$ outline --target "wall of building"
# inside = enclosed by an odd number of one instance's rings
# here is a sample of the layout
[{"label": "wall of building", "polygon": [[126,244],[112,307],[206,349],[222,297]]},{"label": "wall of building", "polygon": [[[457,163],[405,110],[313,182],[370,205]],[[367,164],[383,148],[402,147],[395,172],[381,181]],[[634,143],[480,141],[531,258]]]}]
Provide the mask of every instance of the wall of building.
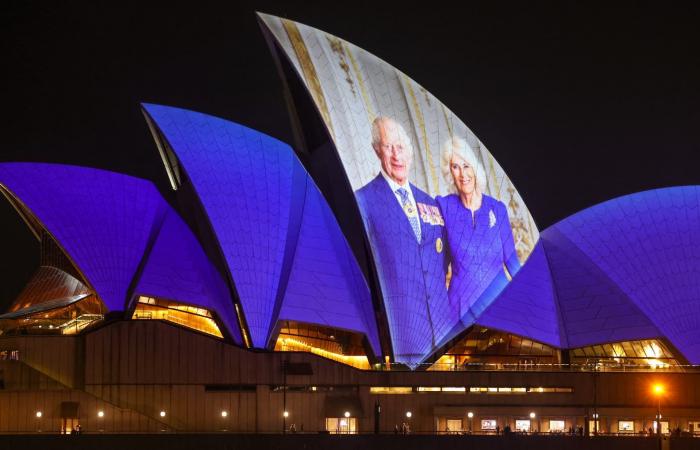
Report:
[{"label": "wall of building", "polygon": [[83,336],[13,336],[0,338],[0,351],[19,351],[20,359],[26,365],[44,374],[65,386],[72,387],[82,387],[84,371],[82,351],[83,347]]},{"label": "wall of building", "polygon": [[[635,431],[648,428],[656,412],[656,400],[649,395],[652,383],[663,382],[668,390],[662,401],[662,416],[670,418],[671,426],[685,428],[689,420],[700,420],[700,373],[488,372],[416,372],[362,371],[306,353],[277,353],[248,351],[162,321],[114,321],[78,337],[22,337],[0,338],[0,350],[20,349],[20,362],[65,386],[62,390],[49,383],[6,384],[0,395],[0,431],[31,431],[36,425],[34,414],[39,407],[45,410],[45,421],[51,416],[53,430],[60,421],[60,404],[64,401],[80,402],[79,417],[84,429],[90,431],[108,428],[113,431],[191,431],[280,432],[283,427],[282,411],[290,412],[285,424],[310,432],[325,430],[325,417],[337,417],[344,400],[352,411],[358,402],[362,410],[356,413],[360,433],[374,431],[374,409],[377,401],[381,405],[380,430],[390,432],[411,413],[410,425],[414,432],[444,431],[447,418],[461,418],[468,429],[467,411],[473,411],[472,430],[479,431],[481,418],[496,418],[501,429],[507,424],[515,429],[515,420],[528,418],[530,412],[536,412],[533,429],[548,431],[550,419],[565,420],[566,427],[582,426],[595,407],[601,418],[601,431],[616,432],[619,419],[635,420]],[[471,386],[492,387],[567,387],[574,391],[564,393],[468,393]],[[409,394],[372,394],[369,388],[378,387],[466,387],[467,392],[413,392]],[[314,374],[284,376],[283,361],[308,364]],[[97,422],[97,413],[104,410],[105,417]],[[83,389],[69,389],[77,384],[81,381]]]}]

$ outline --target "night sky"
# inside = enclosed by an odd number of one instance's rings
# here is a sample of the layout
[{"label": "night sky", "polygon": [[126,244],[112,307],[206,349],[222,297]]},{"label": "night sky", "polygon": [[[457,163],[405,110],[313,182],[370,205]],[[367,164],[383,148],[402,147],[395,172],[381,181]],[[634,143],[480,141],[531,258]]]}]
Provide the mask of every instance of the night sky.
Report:
[{"label": "night sky", "polygon": [[[103,168],[153,180],[163,192],[169,188],[165,172],[138,105],[143,101],[182,107],[230,119],[292,143],[279,77],[255,16],[256,10],[290,18],[339,36],[379,56],[423,85],[462,119],[488,147],[517,187],[541,230],[575,212],[613,197],[653,188],[700,183],[700,8],[687,9],[648,2],[610,2],[611,6],[586,6],[553,2],[458,2],[458,9],[442,6],[448,2],[426,2],[422,9],[385,2],[223,2],[182,6],[172,2],[127,5],[123,2],[50,2],[0,1],[0,45],[2,57],[0,161],[43,161]],[[0,203],[0,309],[4,309],[30,277],[38,261],[38,245],[4,198]]]}]

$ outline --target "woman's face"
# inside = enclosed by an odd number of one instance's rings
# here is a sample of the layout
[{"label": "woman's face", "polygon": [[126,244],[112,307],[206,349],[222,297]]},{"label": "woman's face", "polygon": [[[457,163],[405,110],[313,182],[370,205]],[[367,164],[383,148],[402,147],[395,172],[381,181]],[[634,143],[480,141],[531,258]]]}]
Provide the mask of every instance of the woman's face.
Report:
[{"label": "woman's face", "polygon": [[454,183],[459,193],[470,195],[475,192],[476,182],[475,172],[473,166],[459,155],[453,154],[453,155],[450,161],[450,168]]}]

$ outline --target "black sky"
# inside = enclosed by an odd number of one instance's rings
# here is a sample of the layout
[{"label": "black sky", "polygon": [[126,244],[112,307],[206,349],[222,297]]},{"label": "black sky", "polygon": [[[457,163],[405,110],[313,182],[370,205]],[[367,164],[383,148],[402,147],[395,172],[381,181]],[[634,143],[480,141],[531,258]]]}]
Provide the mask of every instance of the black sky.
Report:
[{"label": "black sky", "polygon": [[[641,2],[587,5],[559,2],[424,2],[421,8],[386,2],[252,2],[128,3],[0,1],[2,132],[0,136],[0,161],[46,161],[104,168],[153,180],[164,191],[168,182],[138,106],[141,101],[167,104],[225,117],[291,143],[291,131],[276,70],[253,13],[257,10],[284,16],[335,34],[379,56],[419,82],[457,114],[491,150],[524,198],[540,229],[589,206],[617,196],[658,187],[700,183],[698,131],[700,119],[700,8]],[[0,309],[21,289],[38,262],[38,246],[12,209],[0,201]]]}]

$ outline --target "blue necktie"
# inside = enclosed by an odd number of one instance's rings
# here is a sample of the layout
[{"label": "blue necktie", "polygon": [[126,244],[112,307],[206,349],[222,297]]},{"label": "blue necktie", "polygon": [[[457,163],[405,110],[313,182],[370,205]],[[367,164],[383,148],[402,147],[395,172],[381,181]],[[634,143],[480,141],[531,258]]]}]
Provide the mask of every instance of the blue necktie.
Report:
[{"label": "blue necktie", "polygon": [[402,206],[408,218],[415,235],[418,242],[420,242],[421,238],[421,230],[419,221],[417,211],[415,211],[409,199],[408,191],[404,188],[400,188],[395,191],[400,197]]}]

